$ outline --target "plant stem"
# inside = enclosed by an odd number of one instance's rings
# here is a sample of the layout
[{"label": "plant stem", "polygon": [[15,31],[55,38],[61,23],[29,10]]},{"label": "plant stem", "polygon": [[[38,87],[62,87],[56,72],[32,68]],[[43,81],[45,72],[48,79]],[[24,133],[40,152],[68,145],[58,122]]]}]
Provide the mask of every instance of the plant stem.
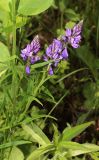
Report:
[{"label": "plant stem", "polygon": [[12,0],[12,16],[13,30],[13,44],[12,55],[16,55],[16,0]]},{"label": "plant stem", "polygon": [[44,71],[40,82],[36,88],[35,89],[33,94],[35,98],[39,89],[42,85],[44,83],[46,74],[45,73],[47,72]]},{"label": "plant stem", "polygon": [[[13,46],[12,51],[12,56],[15,56],[16,54],[16,0],[12,0],[12,19],[13,27],[12,31],[13,39],[13,45],[12,48]],[[12,84],[13,98],[13,115],[15,113],[15,109],[16,97],[16,88],[17,84],[16,79],[16,70],[15,66],[16,68],[15,63],[15,59],[12,63],[12,74],[13,72]]]},{"label": "plant stem", "polygon": [[61,14],[61,31],[62,33],[63,25],[63,17],[64,13],[62,11]]}]

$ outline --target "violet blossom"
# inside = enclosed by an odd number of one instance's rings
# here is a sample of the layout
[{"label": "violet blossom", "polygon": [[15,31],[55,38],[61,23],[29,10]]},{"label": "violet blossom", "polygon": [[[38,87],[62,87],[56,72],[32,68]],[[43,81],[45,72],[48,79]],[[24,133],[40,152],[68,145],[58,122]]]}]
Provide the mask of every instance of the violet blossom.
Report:
[{"label": "violet blossom", "polygon": [[81,21],[77,24],[71,29],[66,29],[66,32],[65,39],[68,41],[69,45],[70,43],[73,48],[78,48],[79,46],[79,44],[81,40],[81,34],[83,22],[83,20]]},{"label": "violet blossom", "polygon": [[36,35],[31,43],[27,45],[25,49],[21,50],[21,52],[20,56],[21,56],[23,60],[28,62],[28,65],[26,67],[26,73],[29,74],[30,74],[30,64],[33,64],[41,59],[40,58],[38,55],[39,49],[40,51],[40,46],[38,34],[37,37]]},{"label": "violet blossom", "polygon": [[67,49],[66,47],[63,47],[63,44],[61,40],[55,39],[54,39],[52,43],[52,44],[49,45],[46,50],[46,53],[43,57],[44,61],[53,60],[53,64],[52,62],[49,66],[49,70],[48,71],[51,76],[53,74],[53,70],[56,66],[57,67],[58,64],[61,60],[66,59],[68,58],[68,54]]},{"label": "violet blossom", "polygon": [[[81,41],[81,34],[83,22],[83,20],[82,20],[71,29],[70,28],[66,29],[64,36],[63,34],[60,39],[54,39],[52,43],[52,44],[49,45],[46,50],[45,55],[43,55],[43,60],[46,61],[52,60],[53,62],[50,63],[48,67],[48,72],[51,76],[52,75],[54,74],[54,70],[58,65],[60,61],[65,60],[68,58],[68,53],[67,48],[69,43],[73,48],[78,48]],[[33,64],[41,59],[38,53],[40,49],[40,45],[38,36],[35,36],[33,40],[30,44],[27,45],[25,49],[21,50],[21,56],[23,60],[27,62],[26,68],[26,72],[29,76],[30,72],[30,64]]]}]

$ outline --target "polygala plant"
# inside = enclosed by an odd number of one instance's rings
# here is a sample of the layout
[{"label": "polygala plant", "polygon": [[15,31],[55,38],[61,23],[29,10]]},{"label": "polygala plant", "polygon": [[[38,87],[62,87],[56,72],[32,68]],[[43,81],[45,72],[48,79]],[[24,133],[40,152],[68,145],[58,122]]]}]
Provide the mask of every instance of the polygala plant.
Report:
[{"label": "polygala plant", "polygon": [[[63,124],[67,123],[63,129],[59,129],[58,119],[54,116],[52,116],[52,113],[60,103],[63,104],[63,100],[66,96],[70,94],[71,90],[66,90],[65,86],[62,80],[78,72],[87,69],[85,68],[81,68],[72,72],[65,74],[65,69],[68,69],[69,59],[70,52],[75,52],[80,49],[80,46],[82,38],[82,33],[83,23],[83,18],[78,16],[75,12],[67,9],[66,14],[73,15],[71,19],[73,25],[62,31],[60,35],[61,36],[53,36],[52,43],[44,44],[45,48],[46,49],[42,48],[42,44],[40,43],[41,21],[43,21],[42,14],[40,14],[46,10],[52,6],[52,10],[57,9],[61,6],[60,12],[61,20],[61,32],[63,25],[63,20],[65,12],[64,7],[65,0],[58,1],[50,0],[0,0],[0,160],[86,160],[87,155],[91,157],[95,160],[99,157],[99,146],[94,143],[96,139],[92,139],[94,144],[90,143],[86,140],[81,143],[75,139],[77,136],[78,140],[82,132],[90,126],[95,124],[93,121],[89,122],[85,121],[87,116],[85,116],[82,125],[82,121],[74,126],[71,125],[64,120]],[[28,32],[31,26],[34,27],[36,23],[32,23],[33,20],[40,24],[36,33],[33,29],[32,35],[33,39],[31,41],[31,35],[28,39]],[[93,70],[94,67],[90,67],[90,62],[89,67],[95,77]],[[60,71],[60,66],[63,67],[63,75]],[[57,113],[60,115],[63,109],[60,104],[61,110]],[[99,95],[97,90],[97,95],[95,92],[95,97]],[[23,44],[27,44],[25,48]],[[67,0],[66,4],[70,2]],[[75,115],[75,108],[73,112]],[[53,107],[50,109],[51,105]],[[69,104],[72,106],[72,103]],[[42,38],[46,39],[45,37]]]}]

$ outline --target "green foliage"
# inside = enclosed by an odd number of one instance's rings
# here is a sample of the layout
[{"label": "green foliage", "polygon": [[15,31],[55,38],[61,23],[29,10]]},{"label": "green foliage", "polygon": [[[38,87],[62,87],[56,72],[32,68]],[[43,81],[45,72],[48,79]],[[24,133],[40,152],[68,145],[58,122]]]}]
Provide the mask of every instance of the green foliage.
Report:
[{"label": "green foliage", "polygon": [[34,124],[32,124],[32,129],[26,125],[23,125],[22,127],[27,133],[31,135],[33,139],[41,145],[45,145],[51,142],[49,140],[44,133]]},{"label": "green foliage", "polygon": [[78,126],[72,127],[74,128],[69,128],[69,127],[64,130],[62,136],[62,140],[66,140],[67,141],[71,140],[79,134],[94,122],[89,122]]},{"label": "green foliage", "polygon": [[[96,117],[98,115],[99,103],[99,75],[98,71],[99,67],[99,57],[98,52],[99,48],[98,44],[99,40],[99,31],[98,0],[89,2],[89,0],[77,2],[66,0],[22,0],[0,0],[0,160],[42,160],[86,160],[86,155],[90,156],[93,160],[99,160],[99,146],[93,143],[93,137],[90,144],[88,143],[89,139],[85,139],[84,143],[80,143],[79,140],[75,142],[74,138],[78,138],[81,133],[88,127],[94,123],[93,121],[85,123],[86,118],[93,119],[93,117],[90,117],[90,112],[95,113]],[[54,61],[40,62],[31,66],[31,74],[26,76],[25,70],[25,66],[20,57],[20,51],[27,43],[31,41],[35,34],[38,34],[42,43],[42,50],[40,53],[42,57],[45,52],[44,49],[45,42],[48,43],[52,41],[53,37],[64,35],[64,28],[72,28],[80,19],[84,19],[84,28],[81,45],[75,52],[68,47],[69,53],[69,60],[61,62],[55,72],[56,75],[50,76],[48,74],[47,67]],[[92,134],[95,132],[94,137],[94,141],[97,142],[98,126],[94,126],[95,130]],[[81,102],[76,103],[76,95],[78,95]],[[65,128],[67,122],[70,121],[71,125]],[[68,109],[73,121],[68,115]],[[75,124],[74,128],[71,124]],[[82,107],[83,110],[79,111]],[[79,157],[80,154],[82,158]],[[85,113],[83,113],[84,109]],[[78,126],[76,120],[79,125]]]},{"label": "green foliage", "polygon": [[[61,158],[61,157],[65,159],[65,158],[68,159],[72,157],[78,156],[78,155],[87,153],[94,152],[99,150],[99,147],[93,144],[87,144],[89,143],[82,144],[78,144],[80,143],[69,141],[76,136],[84,130],[90,125],[94,123],[92,122],[87,122],[89,123],[84,123],[86,124],[79,125],[75,127],[71,127],[70,129],[68,128],[65,129],[62,134],[59,134],[57,129],[55,125],[53,126],[54,128],[54,134],[53,141],[48,143],[49,144],[45,144],[41,143],[43,144],[40,143],[41,141],[40,142],[39,140],[39,144],[43,145],[31,153],[27,159],[28,160],[35,160],[40,158],[41,160],[41,155],[43,155],[47,154],[47,158],[49,154],[50,154],[54,155],[52,159],[57,158],[55,159]],[[45,158],[46,160],[46,155]],[[43,138],[44,140],[44,137]],[[37,141],[38,143],[38,140]]]},{"label": "green foliage", "polygon": [[46,0],[48,1],[44,0],[40,1],[41,0],[27,0],[23,1],[25,0],[20,0],[18,11],[18,13],[26,16],[31,15],[35,15],[39,14],[44,11],[50,7],[53,1],[54,0]]},{"label": "green foliage", "polygon": [[10,153],[9,160],[13,160],[16,156],[16,160],[24,160],[24,156],[20,149],[16,147],[13,147]]},{"label": "green foliage", "polygon": [[97,71],[97,70],[99,66],[98,67],[99,63],[99,59],[96,59],[93,54],[92,54],[87,46],[83,46],[77,49],[77,56],[88,66],[92,73],[95,79],[97,79],[98,74]]},{"label": "green foliage", "polygon": [[10,55],[8,49],[4,44],[0,42],[0,71],[7,69],[8,69],[9,63],[10,62],[6,62],[10,59]]},{"label": "green foliage", "polygon": [[85,107],[90,110],[92,109],[93,111],[94,109],[98,110],[99,106],[99,82],[97,81],[96,83],[92,83],[92,82],[87,83],[85,87],[84,86],[84,91],[83,92],[86,99],[85,103]]}]

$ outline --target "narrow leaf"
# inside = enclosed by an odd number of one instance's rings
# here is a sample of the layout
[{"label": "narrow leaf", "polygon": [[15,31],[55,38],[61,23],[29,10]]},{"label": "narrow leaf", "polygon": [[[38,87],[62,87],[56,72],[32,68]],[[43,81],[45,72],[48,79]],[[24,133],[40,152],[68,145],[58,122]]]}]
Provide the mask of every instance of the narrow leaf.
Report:
[{"label": "narrow leaf", "polygon": [[31,135],[34,140],[37,140],[35,141],[41,145],[45,145],[51,142],[49,140],[39,127],[34,124],[33,123],[33,128],[30,127],[24,124],[23,123],[22,127],[27,133],[27,134]]},{"label": "narrow leaf", "polygon": [[66,128],[63,132],[61,138],[63,140],[64,140],[68,141],[72,139],[78,135],[82,132],[88,127],[93,124],[94,124],[93,120],[92,122],[85,123],[71,128]]}]

